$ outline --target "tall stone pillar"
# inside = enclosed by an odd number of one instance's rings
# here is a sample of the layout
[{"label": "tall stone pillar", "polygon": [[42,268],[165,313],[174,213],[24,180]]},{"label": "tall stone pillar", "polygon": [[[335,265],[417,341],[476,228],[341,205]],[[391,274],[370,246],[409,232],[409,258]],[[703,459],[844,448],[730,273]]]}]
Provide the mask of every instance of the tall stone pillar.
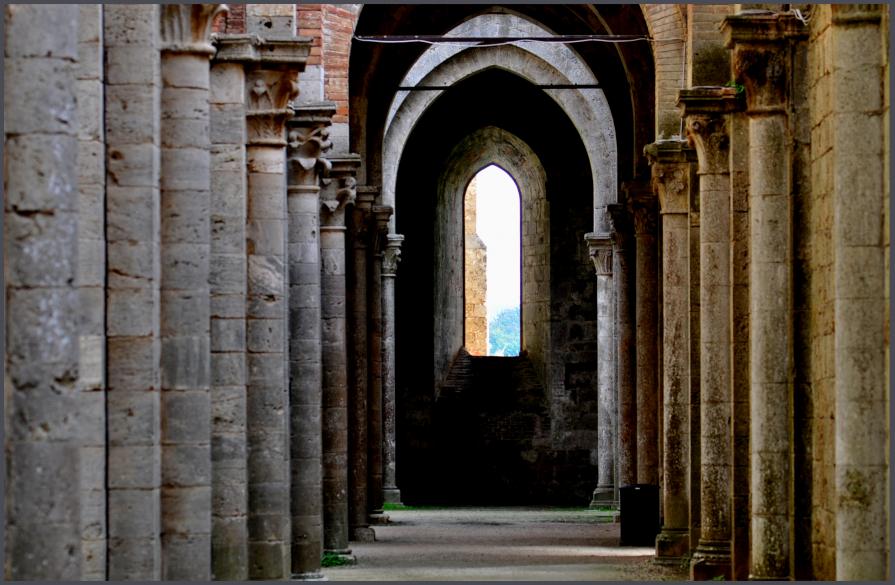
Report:
[{"label": "tall stone pillar", "polygon": [[86,424],[81,456],[81,526],[83,565],[82,580],[105,580],[107,569],[107,506],[106,467],[106,403],[105,318],[106,296],[105,180],[104,70],[103,39],[103,6],[98,4],[81,4],[78,25],[79,62],[77,68],[77,96],[79,136],[78,166],[79,170],[78,283],[80,301],[79,376],[83,402],[81,406]]},{"label": "tall stone pillar", "polygon": [[658,290],[657,205],[653,194],[634,187],[629,194],[629,203],[633,214],[636,253],[635,282],[636,358],[637,480],[639,484],[659,485],[659,427],[658,342]]},{"label": "tall stone pillar", "polygon": [[887,9],[880,5],[851,4],[832,6],[832,54],[836,56],[832,66],[832,147],[833,255],[834,306],[836,553],[836,579],[841,580],[884,580],[890,577],[890,545],[888,532],[890,480],[889,449],[885,448],[890,438],[889,417],[890,391],[887,367],[889,351],[887,308],[889,304],[886,276],[889,272],[888,217],[889,196],[886,175],[889,170],[889,148],[885,141],[888,105],[883,88],[888,84],[887,61],[879,47],[884,45],[888,27]]},{"label": "tall stone pillar", "polygon": [[209,119],[210,58],[215,51],[209,41],[213,18],[227,8],[223,5],[165,5],[161,10],[161,203],[161,350],[162,484],[161,492],[162,580],[209,580],[211,575],[211,489],[210,316],[209,277],[210,237],[209,209],[211,181]]},{"label": "tall stone pillar", "polygon": [[662,456],[663,476],[662,493],[664,517],[661,532],[656,541],[656,559],[664,563],[677,564],[690,553],[689,522],[690,503],[689,480],[690,436],[690,411],[689,364],[690,359],[689,250],[690,231],[689,224],[690,190],[695,178],[692,152],[684,141],[666,140],[649,145],[645,151],[651,161],[653,187],[658,197],[662,219],[662,256],[663,356],[663,451]]},{"label": "tall stone pillar", "polygon": [[349,461],[349,540],[364,542],[375,541],[375,534],[369,526],[368,513],[368,403],[369,370],[368,355],[368,267],[367,263],[371,231],[373,205],[376,189],[358,187],[356,204],[349,214],[349,234],[352,254],[348,281],[351,303],[348,325],[351,336],[350,340],[349,419],[348,451]]},{"label": "tall stone pillar", "polygon": [[792,577],[792,461],[793,322],[792,207],[790,187],[791,165],[788,132],[787,99],[791,60],[786,38],[804,26],[792,16],[766,13],[729,16],[724,24],[729,46],[733,47],[733,66],[737,79],[746,87],[749,145],[750,279],[749,327],[751,371],[750,415],[751,505],[751,558],[748,578],[762,580],[784,580]]},{"label": "tall stone pillar", "polygon": [[712,87],[681,90],[678,104],[683,106],[688,135],[695,145],[699,162],[700,188],[700,284],[701,442],[701,536],[691,561],[691,578],[699,580],[720,577],[731,579],[732,512],[731,508],[732,458],[731,420],[732,416],[730,332],[730,199],[729,144],[726,115],[737,107],[736,89]]},{"label": "tall stone pillar", "polygon": [[617,434],[618,468],[617,479],[618,487],[637,484],[637,430],[635,382],[636,376],[635,349],[635,324],[634,305],[631,301],[633,268],[630,257],[633,242],[630,214],[623,204],[609,204],[607,208],[610,220],[613,246],[613,274],[616,282],[617,360]]},{"label": "tall stone pillar", "polygon": [[260,39],[252,35],[219,35],[213,41],[217,50],[212,63],[210,83],[211,187],[210,312],[211,385],[212,503],[212,572],[214,580],[248,580],[248,572],[246,390],[246,190],[246,161],[245,62],[257,61]]},{"label": "tall stone pillar", "polygon": [[700,264],[699,257],[700,245],[699,234],[700,226],[698,178],[693,177],[690,191],[688,233],[689,233],[688,252],[689,256],[688,301],[689,308],[688,323],[689,327],[688,390],[690,404],[689,411],[689,456],[688,460],[689,472],[689,550],[694,550],[698,544],[701,530],[701,437],[700,346]]},{"label": "tall stone pillar", "polygon": [[320,235],[322,298],[321,321],[323,410],[322,442],[323,454],[323,499],[324,551],[334,554],[349,556],[349,527],[348,412],[348,389],[346,309],[346,257],[345,250],[346,236],[345,215],[347,206],[353,206],[356,196],[356,180],[353,174],[361,161],[355,154],[328,157],[332,164],[331,179],[321,193],[320,220],[321,224]]},{"label": "tall stone pillar", "polygon": [[370,381],[368,401],[368,469],[369,473],[368,494],[369,520],[371,524],[388,523],[388,516],[384,514],[383,453],[384,449],[383,428],[382,344],[382,284],[381,271],[383,255],[389,222],[393,210],[391,206],[374,205],[372,211],[375,230],[372,236],[369,300],[369,359]]},{"label": "tall stone pillar", "polygon": [[616,354],[615,333],[615,309],[612,273],[612,246],[610,238],[591,233],[585,236],[588,246],[590,256],[597,274],[597,329],[598,357],[598,417],[597,424],[598,482],[593,494],[590,506],[595,507],[616,501],[616,419],[617,413],[615,379],[615,358]]},{"label": "tall stone pillar", "polygon": [[290,503],[292,528],[291,551],[292,578],[306,580],[321,579],[320,566],[323,549],[322,426],[321,282],[319,225],[320,179],[329,172],[330,164],[324,157],[331,146],[328,127],[335,112],[334,104],[296,107],[296,115],[289,121],[288,146],[289,289],[290,355],[290,456],[291,466]]},{"label": "tall stone pillar", "polygon": [[76,284],[78,269],[78,123],[75,96],[79,6],[14,5],[6,7],[4,202],[4,259],[6,282],[6,376],[5,383],[6,521],[5,578],[17,580],[81,580],[82,574],[80,515],[80,455],[84,422],[80,413],[78,298]]},{"label": "tall stone pillar", "polygon": [[294,40],[264,41],[271,55],[246,72],[248,209],[247,216],[247,284],[246,341],[248,373],[247,380],[247,402],[249,579],[284,579],[291,576],[290,550],[289,395],[286,366],[289,351],[287,339],[288,311],[287,307],[286,236],[287,232],[286,145],[285,125],[292,112],[289,102],[297,97],[297,76],[309,51],[307,43]]},{"label": "tall stone pillar", "polygon": [[160,526],[161,438],[159,358],[160,349],[159,296],[160,277],[159,124],[160,92],[159,5],[130,6],[110,4],[103,7],[105,61],[106,195],[105,218],[107,264],[106,268],[107,450],[108,527],[107,572],[108,580],[157,580],[161,578]]},{"label": "tall stone pillar", "polygon": [[401,503],[400,491],[396,484],[396,389],[395,366],[395,279],[400,258],[400,248],[405,236],[389,233],[386,239],[381,268],[382,344],[383,425],[383,500],[388,503]]}]

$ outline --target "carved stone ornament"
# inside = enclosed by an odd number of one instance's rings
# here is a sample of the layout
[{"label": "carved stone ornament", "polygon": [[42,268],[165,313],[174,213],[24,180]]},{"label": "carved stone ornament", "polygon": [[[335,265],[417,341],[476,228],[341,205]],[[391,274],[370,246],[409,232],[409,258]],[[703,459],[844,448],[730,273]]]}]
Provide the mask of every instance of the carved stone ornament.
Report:
[{"label": "carved stone ornament", "polygon": [[670,164],[654,163],[652,178],[653,187],[658,197],[662,213],[687,213],[689,201],[689,170],[685,164]]},{"label": "carved stone ornament", "polygon": [[733,64],[736,80],[744,86],[748,112],[784,111],[787,93],[787,49],[782,43],[769,43],[761,45],[744,45],[738,44],[733,52]]},{"label": "carved stone ornament", "polygon": [[211,30],[214,19],[220,14],[230,12],[226,4],[163,4],[160,10],[160,31],[163,51],[193,53],[203,53],[211,56],[216,52],[211,43]]},{"label": "carved stone ornament", "polygon": [[389,222],[393,212],[392,206],[374,205],[372,211],[375,233],[372,239],[373,245],[374,253],[378,253],[384,247],[387,234],[388,234]]},{"label": "carved stone ornament", "polygon": [[720,174],[729,172],[729,138],[725,114],[695,114],[687,117],[687,134],[697,152],[700,172],[704,174]]},{"label": "carved stone ornament", "polygon": [[618,203],[607,205],[607,215],[609,220],[610,232],[612,239],[616,245],[621,246],[627,242],[630,226],[630,217],[628,212],[623,204]]},{"label": "carved stone ornament", "polygon": [[612,276],[612,248],[607,245],[589,245],[589,255],[595,269],[597,275],[602,276]]},{"label": "carved stone ornament", "polygon": [[298,97],[299,93],[298,76],[300,72],[296,69],[275,70],[261,69],[253,71],[247,76],[247,108],[249,113],[274,111],[278,113],[286,110],[289,103]]},{"label": "carved stone ornament", "polygon": [[330,131],[326,125],[321,124],[310,128],[291,128],[287,134],[288,160],[290,172],[290,184],[309,186],[318,186],[320,178],[327,177],[332,167],[331,163],[325,158],[325,154],[331,150],[333,145],[329,138]]},{"label": "carved stone ornament", "polygon": [[387,243],[382,256],[382,265],[381,274],[384,276],[395,276],[398,264],[400,260],[401,249],[400,249],[404,236],[396,234],[389,234],[387,237]]},{"label": "carved stone ornament", "polygon": [[357,182],[355,177],[350,175],[339,178],[339,185],[335,192],[335,199],[323,199],[321,202],[323,210],[331,214],[344,209],[346,206],[354,203],[356,198],[356,192]]}]

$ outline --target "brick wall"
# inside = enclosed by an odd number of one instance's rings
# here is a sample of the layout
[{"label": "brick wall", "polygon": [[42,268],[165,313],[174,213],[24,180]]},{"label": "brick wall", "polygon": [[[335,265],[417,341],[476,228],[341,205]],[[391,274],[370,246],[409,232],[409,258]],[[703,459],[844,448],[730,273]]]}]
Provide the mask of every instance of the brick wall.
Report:
[{"label": "brick wall", "polygon": [[213,31],[220,33],[238,34],[245,33],[246,29],[246,4],[228,4],[229,9],[229,13],[219,16],[215,21],[213,25]]},{"label": "brick wall", "polygon": [[333,119],[333,123],[348,123],[348,65],[352,34],[359,12],[359,5],[345,4],[341,5],[325,4],[322,9],[324,29],[323,50],[323,62],[325,74],[324,85],[325,98],[336,103],[337,110]]},{"label": "brick wall", "polygon": [[730,81],[729,51],[725,47],[719,28],[724,17],[733,12],[734,5],[715,5],[689,4],[687,8],[687,22],[689,26],[687,45],[687,81],[689,87],[708,85],[723,85]]}]

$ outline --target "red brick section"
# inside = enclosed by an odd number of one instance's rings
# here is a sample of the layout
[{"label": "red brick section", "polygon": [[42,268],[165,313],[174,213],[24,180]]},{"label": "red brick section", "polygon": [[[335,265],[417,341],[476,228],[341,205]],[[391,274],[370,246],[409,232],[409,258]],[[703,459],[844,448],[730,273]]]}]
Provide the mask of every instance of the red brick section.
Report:
[{"label": "red brick section", "polygon": [[333,121],[337,123],[348,123],[348,63],[352,36],[358,13],[357,6],[344,4],[340,5],[322,4],[323,36],[324,92],[326,99],[335,102],[337,109]]},{"label": "red brick section", "polygon": [[307,65],[312,66],[321,65],[322,61],[322,55],[323,35],[322,31],[323,23],[323,11],[325,5],[319,4],[296,4],[296,14],[298,35],[313,38],[312,46]]},{"label": "red brick section", "polygon": [[245,33],[246,27],[245,23],[246,13],[246,8],[245,4],[228,4],[229,9],[229,13],[218,17],[213,24],[213,32],[234,33]]}]

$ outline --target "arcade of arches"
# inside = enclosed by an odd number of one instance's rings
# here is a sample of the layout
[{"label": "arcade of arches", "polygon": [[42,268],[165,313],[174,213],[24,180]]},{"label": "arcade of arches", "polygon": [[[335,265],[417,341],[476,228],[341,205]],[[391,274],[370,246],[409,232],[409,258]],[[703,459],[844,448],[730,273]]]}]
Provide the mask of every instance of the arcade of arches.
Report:
[{"label": "arcade of arches", "polygon": [[[888,579],[889,569],[889,10],[887,5],[692,4],[542,5],[7,5],[5,9],[4,170],[6,579],[320,579],[322,553],[350,555],[351,542],[371,542],[389,504],[615,506],[625,485],[657,485],[655,557],[660,562],[688,565],[692,579]],[[465,348],[464,191],[475,174],[494,163],[517,181],[521,206],[521,352],[514,357],[489,357]]]}]

